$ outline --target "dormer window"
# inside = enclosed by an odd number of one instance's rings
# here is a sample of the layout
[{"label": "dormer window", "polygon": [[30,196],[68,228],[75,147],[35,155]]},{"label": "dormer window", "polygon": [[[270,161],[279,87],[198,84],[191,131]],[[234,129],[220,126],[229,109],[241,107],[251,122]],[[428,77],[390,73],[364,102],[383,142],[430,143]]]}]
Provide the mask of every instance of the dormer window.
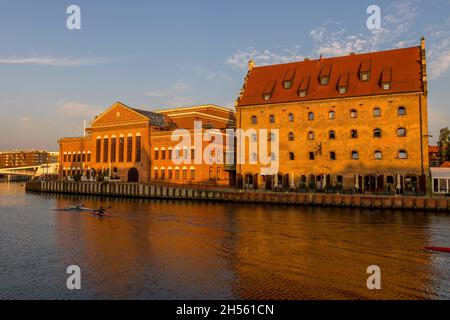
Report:
[{"label": "dormer window", "polygon": [[324,64],[322,68],[322,70],[320,74],[320,84],[323,86],[328,85],[330,81],[331,72],[332,66],[331,64]]},{"label": "dormer window", "polygon": [[275,88],[276,82],[277,81],[273,80],[271,82],[270,80],[266,87],[263,93],[263,98],[265,101],[269,101],[271,99]]},{"label": "dormer window", "polygon": [[301,82],[300,86],[299,87],[298,93],[301,98],[302,98],[306,97],[309,89],[310,79],[310,77],[304,77]]},{"label": "dormer window", "polygon": [[347,73],[345,73],[340,76],[338,84],[338,89],[340,94],[346,94],[348,89],[349,79],[349,74]]},{"label": "dormer window", "polygon": [[360,81],[366,82],[370,80],[371,66],[371,60],[369,59],[365,59],[367,60],[363,60],[361,64],[360,71],[359,75]]},{"label": "dormer window", "polygon": [[283,80],[283,85],[284,89],[291,89],[292,87],[292,81],[290,80],[285,80],[284,82]]},{"label": "dormer window", "polygon": [[291,69],[286,72],[283,82],[283,88],[286,89],[291,89],[292,87],[295,75],[295,69]]},{"label": "dormer window", "polygon": [[366,82],[370,80],[370,73],[368,72],[361,72],[360,75],[360,80]]},{"label": "dormer window", "polygon": [[383,68],[381,79],[381,85],[383,90],[390,90],[391,88],[392,76],[392,72],[391,68],[385,68],[384,70]]}]

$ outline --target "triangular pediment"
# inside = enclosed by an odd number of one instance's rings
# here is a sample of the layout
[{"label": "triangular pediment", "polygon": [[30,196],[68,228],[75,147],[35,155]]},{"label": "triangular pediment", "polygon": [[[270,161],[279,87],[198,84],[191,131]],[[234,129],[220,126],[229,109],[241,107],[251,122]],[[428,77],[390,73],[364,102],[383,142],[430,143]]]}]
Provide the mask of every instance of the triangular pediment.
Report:
[{"label": "triangular pediment", "polygon": [[122,103],[118,102],[109,108],[95,118],[91,125],[93,127],[108,125],[121,124],[132,123],[136,123],[149,121],[149,118]]}]

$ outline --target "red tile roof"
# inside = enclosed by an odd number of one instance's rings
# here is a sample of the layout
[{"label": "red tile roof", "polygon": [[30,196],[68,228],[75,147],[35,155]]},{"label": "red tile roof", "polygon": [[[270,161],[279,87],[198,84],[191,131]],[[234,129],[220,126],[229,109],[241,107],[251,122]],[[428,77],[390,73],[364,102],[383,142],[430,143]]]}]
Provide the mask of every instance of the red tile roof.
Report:
[{"label": "red tile roof", "polygon": [[429,152],[432,153],[438,153],[439,151],[439,147],[437,146],[429,146]]},{"label": "red tile roof", "polygon": [[[238,106],[279,103],[349,97],[416,92],[423,92],[421,61],[421,47],[416,47],[363,54],[356,54],[340,57],[326,58],[276,65],[257,67],[252,69],[242,96],[238,102]],[[310,81],[306,97],[302,98],[297,94],[300,86],[304,87],[309,77]],[[264,93],[275,81],[276,85],[271,97],[268,101],[264,101]],[[294,74],[294,81],[291,89],[285,89],[282,81]],[[343,94],[339,93],[338,84],[348,82],[348,90]],[[360,74],[370,70],[370,81],[360,81]],[[328,85],[320,85],[319,80],[321,76],[330,76],[330,81]],[[381,81],[390,81],[391,90],[382,90]]]},{"label": "red tile roof", "polygon": [[440,166],[446,168],[450,168],[450,161],[447,161],[445,162]]}]

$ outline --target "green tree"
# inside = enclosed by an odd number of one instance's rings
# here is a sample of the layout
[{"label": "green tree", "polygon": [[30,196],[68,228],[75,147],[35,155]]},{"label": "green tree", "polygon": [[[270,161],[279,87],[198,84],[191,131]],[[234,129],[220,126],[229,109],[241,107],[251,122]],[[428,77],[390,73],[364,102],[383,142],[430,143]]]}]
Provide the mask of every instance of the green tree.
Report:
[{"label": "green tree", "polygon": [[446,161],[450,161],[450,129],[447,127],[440,129],[440,134],[438,143],[439,149],[439,157],[442,164]]}]

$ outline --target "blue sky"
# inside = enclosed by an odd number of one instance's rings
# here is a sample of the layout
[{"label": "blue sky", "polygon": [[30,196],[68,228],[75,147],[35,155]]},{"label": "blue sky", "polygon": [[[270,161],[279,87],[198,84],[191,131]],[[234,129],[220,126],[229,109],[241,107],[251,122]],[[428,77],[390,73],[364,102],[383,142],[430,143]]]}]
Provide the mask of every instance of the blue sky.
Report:
[{"label": "blue sky", "polygon": [[[422,34],[427,39],[430,92],[429,100],[430,130],[436,138],[439,127],[448,126],[450,101],[450,0],[412,1],[281,1],[233,1],[192,1],[39,0],[0,0],[0,150],[15,148],[42,148],[56,150],[58,137],[81,135],[83,119],[89,120],[116,101],[121,101],[131,106],[152,110],[171,107],[210,103],[232,107],[242,85],[247,61],[253,57],[258,65],[294,61],[307,57],[316,58],[322,53],[327,57],[347,54],[351,52],[363,52],[418,45]],[[382,11],[382,30],[374,32],[366,29],[367,7],[371,4],[379,5]],[[80,5],[82,14],[82,30],[68,30],[66,26],[66,8],[72,4]]]}]

